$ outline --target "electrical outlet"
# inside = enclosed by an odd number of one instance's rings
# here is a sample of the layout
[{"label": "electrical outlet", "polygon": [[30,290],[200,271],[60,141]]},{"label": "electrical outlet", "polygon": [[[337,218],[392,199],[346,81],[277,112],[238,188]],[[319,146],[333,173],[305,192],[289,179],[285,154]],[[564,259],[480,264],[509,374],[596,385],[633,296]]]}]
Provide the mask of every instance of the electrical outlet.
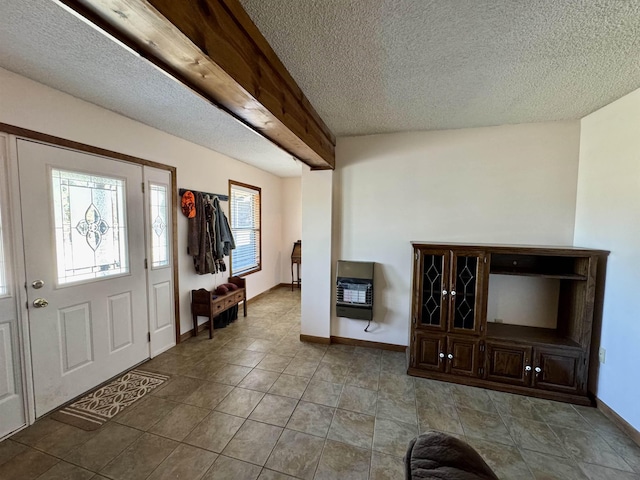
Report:
[{"label": "electrical outlet", "polygon": [[604,348],[600,348],[599,351],[599,361],[601,364],[605,364],[606,354],[606,349]]},{"label": "electrical outlet", "polygon": [[503,319],[495,318],[494,321],[494,323],[497,323],[502,324],[503,323]]}]

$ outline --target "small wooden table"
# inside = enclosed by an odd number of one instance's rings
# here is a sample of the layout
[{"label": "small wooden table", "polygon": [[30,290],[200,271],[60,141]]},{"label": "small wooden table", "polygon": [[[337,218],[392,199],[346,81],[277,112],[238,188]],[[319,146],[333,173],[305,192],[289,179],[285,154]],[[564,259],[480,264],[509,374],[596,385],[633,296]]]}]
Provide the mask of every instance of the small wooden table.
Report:
[{"label": "small wooden table", "polygon": [[213,339],[214,322],[214,318],[229,309],[243,301],[243,313],[245,318],[247,314],[246,287],[245,278],[235,277],[230,277],[228,282],[239,286],[237,290],[230,291],[226,294],[222,295],[217,295],[212,291],[205,289],[192,290],[191,297],[191,309],[194,327],[194,336],[198,335],[198,325],[197,320],[198,316],[204,316],[209,318],[209,337]]},{"label": "small wooden table", "polygon": [[301,255],[301,240],[297,240],[299,241],[294,242],[294,245],[291,256],[291,271],[292,279],[291,286],[292,292],[294,287],[294,264],[296,265],[297,271],[297,285],[300,289],[301,281],[300,275]]}]

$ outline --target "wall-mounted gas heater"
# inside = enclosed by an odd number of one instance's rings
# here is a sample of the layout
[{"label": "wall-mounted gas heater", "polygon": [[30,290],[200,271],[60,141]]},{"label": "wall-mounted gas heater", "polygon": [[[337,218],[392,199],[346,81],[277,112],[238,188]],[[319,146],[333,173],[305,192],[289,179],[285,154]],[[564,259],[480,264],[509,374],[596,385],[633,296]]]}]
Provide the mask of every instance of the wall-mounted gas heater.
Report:
[{"label": "wall-mounted gas heater", "polygon": [[362,262],[338,261],[337,266],[336,299],[336,315],[342,317],[372,321],[373,312],[374,262]]}]

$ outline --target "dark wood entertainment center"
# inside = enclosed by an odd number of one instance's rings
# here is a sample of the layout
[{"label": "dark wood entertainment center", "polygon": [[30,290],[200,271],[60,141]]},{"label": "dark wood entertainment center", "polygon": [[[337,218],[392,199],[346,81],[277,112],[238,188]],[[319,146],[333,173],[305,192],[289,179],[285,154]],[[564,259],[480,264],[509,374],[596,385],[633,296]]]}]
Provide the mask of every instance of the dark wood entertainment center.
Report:
[{"label": "dark wood entertainment center", "polygon": [[[412,375],[581,404],[590,404],[587,388],[598,265],[610,252],[573,247],[543,247],[508,245],[435,244],[412,242],[414,254],[411,329],[408,373]],[[533,302],[525,289],[534,287],[544,293],[549,302]],[[510,313],[510,318],[487,318],[489,299],[495,314],[501,310]],[[540,324],[527,324],[532,314],[540,316]]]}]

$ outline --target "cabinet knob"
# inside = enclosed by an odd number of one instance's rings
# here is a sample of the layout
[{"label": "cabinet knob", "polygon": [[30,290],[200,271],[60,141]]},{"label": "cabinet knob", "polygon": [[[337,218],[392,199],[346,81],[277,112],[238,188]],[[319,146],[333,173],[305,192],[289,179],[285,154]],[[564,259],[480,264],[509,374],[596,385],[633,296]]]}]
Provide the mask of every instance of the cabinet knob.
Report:
[{"label": "cabinet knob", "polygon": [[535,369],[534,369],[536,373],[536,375],[542,372],[542,369],[539,367],[535,367]]},{"label": "cabinet knob", "polygon": [[445,354],[444,353],[440,353],[439,356],[441,359],[445,357]]},{"label": "cabinet knob", "polygon": [[445,289],[442,290],[442,295],[445,296],[448,294],[448,291]]},{"label": "cabinet knob", "polygon": [[524,369],[525,371],[526,372],[530,372],[532,369],[532,367],[528,365],[527,366],[526,365]]},{"label": "cabinet knob", "polygon": [[450,293],[451,296],[455,296],[456,295],[456,291],[454,290],[453,289]]},{"label": "cabinet knob", "polygon": [[451,353],[447,355],[447,357],[450,361],[451,360],[454,358],[453,353],[452,355]]}]

